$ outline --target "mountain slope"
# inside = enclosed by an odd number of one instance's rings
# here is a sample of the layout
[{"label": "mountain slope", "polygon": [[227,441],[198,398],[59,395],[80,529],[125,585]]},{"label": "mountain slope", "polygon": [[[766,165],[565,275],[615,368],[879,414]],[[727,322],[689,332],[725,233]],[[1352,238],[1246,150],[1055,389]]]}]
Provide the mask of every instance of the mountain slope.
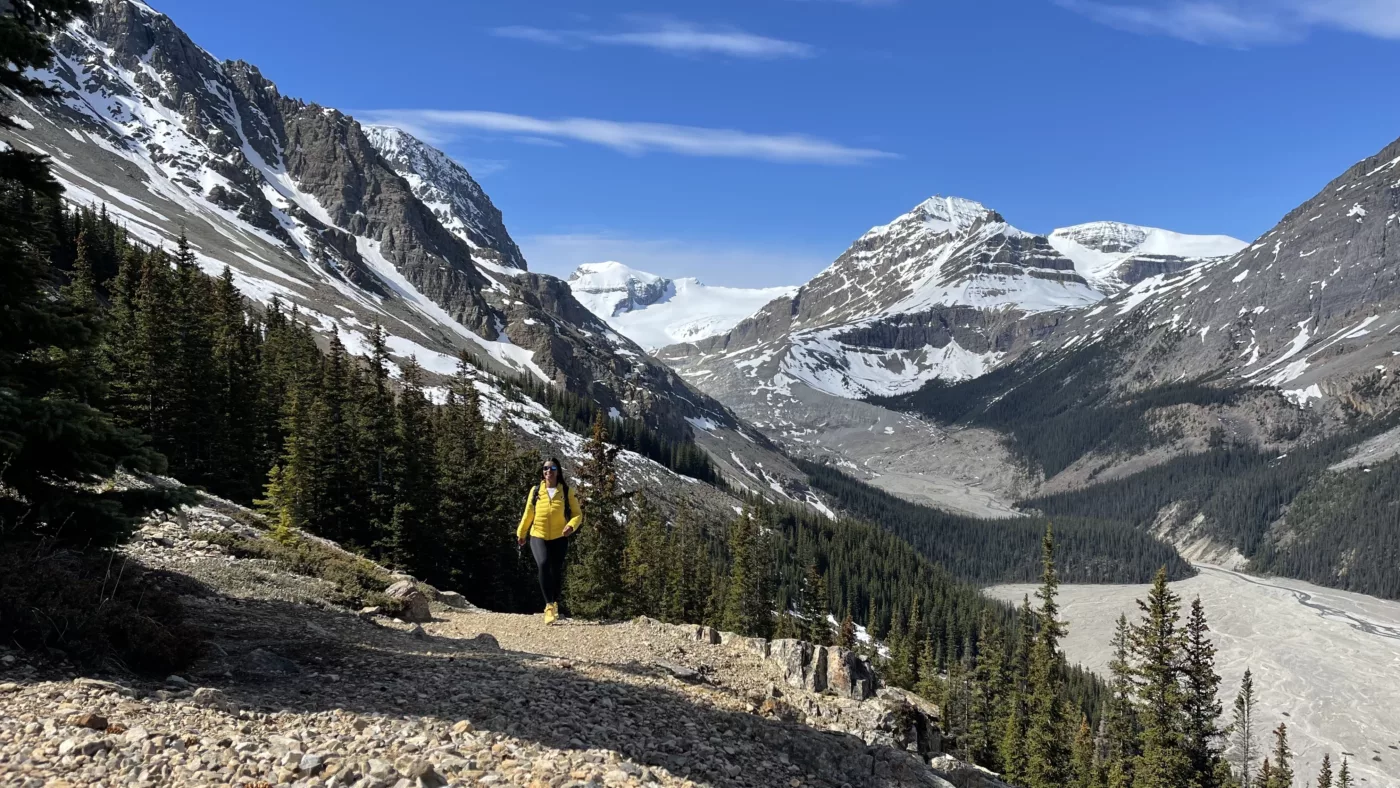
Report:
[{"label": "mountain slope", "polygon": [[654,349],[678,343],[696,341],[725,332],[772,300],[792,295],[796,287],[754,288],[715,287],[703,284],[696,278],[669,279],[634,269],[616,262],[582,264],[569,278],[569,286],[578,300],[615,330],[646,348]]},{"label": "mountain slope", "polygon": [[324,332],[336,331],[351,350],[366,348],[370,325],[384,324],[396,359],[415,357],[430,373],[450,374],[460,351],[471,353],[495,374],[531,377],[595,401],[604,411],[639,419],[673,439],[699,431],[701,443],[735,443],[717,454],[728,463],[733,452],[791,479],[801,475],[762,446],[721,404],[694,390],[580,305],[560,279],[529,273],[494,208],[467,173],[444,156],[402,133],[371,131],[341,112],[284,96],[250,63],[217,60],[197,45],[167,17],[133,0],[101,0],[88,20],[56,32],[54,67],[35,75],[59,91],[54,99],[17,106],[22,128],[4,132],[6,143],[49,154],[71,200],[99,204],[141,241],[169,247],[185,232],[204,269],[214,274],[228,266],[245,295],[265,303],[276,297]]},{"label": "mountain slope", "polygon": [[1097,288],[1107,293],[1115,292],[1155,275],[1175,273],[1209,260],[1231,256],[1249,245],[1245,242],[1226,236],[1185,235],[1164,230],[1112,222],[1095,222],[1054,230],[1047,239],[1058,252],[1074,261],[1076,269]]},{"label": "mountain slope", "polygon": [[372,125],[362,127],[367,139],[383,157],[409,184],[413,192],[434,214],[442,225],[472,248],[477,264],[494,264],[511,269],[525,270],[527,266],[524,257],[507,232],[500,212],[467,170],[451,158],[403,131],[389,126]]}]

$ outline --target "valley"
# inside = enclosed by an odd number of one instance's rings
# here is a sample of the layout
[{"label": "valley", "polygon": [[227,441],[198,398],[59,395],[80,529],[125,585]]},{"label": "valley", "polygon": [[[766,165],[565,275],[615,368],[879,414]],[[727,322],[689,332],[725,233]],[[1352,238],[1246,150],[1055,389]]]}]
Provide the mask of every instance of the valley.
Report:
[{"label": "valley", "polygon": [[[1199,576],[1171,584],[1186,606],[1198,595],[1205,604],[1222,680],[1220,696],[1228,711],[1245,668],[1251,669],[1259,701],[1260,737],[1280,722],[1287,722],[1300,774],[1314,774],[1324,752],[1331,752],[1334,764],[1347,752],[1355,776],[1378,788],[1400,782],[1400,682],[1400,604],[1281,578],[1260,578],[1211,566],[1198,566]],[[1068,660],[1105,673],[1112,655],[1110,643],[1118,616],[1125,613],[1131,622],[1140,615],[1135,600],[1146,597],[1147,586],[1093,585],[1063,585],[1061,589],[1062,617],[1070,623],[1064,645]],[[988,596],[1013,603],[1036,590],[1032,585],[1004,585],[987,588]]]}]

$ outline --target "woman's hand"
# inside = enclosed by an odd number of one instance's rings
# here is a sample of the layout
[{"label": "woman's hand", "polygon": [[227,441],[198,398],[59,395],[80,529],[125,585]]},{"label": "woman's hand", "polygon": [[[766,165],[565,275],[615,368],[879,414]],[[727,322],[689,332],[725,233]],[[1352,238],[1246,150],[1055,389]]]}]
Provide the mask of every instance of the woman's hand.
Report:
[{"label": "woman's hand", "polygon": [[527,539],[522,537],[517,539],[517,547],[524,547],[526,543]]},{"label": "woman's hand", "polygon": [[573,526],[566,526],[562,532],[562,537],[567,537],[573,534],[575,530]]}]

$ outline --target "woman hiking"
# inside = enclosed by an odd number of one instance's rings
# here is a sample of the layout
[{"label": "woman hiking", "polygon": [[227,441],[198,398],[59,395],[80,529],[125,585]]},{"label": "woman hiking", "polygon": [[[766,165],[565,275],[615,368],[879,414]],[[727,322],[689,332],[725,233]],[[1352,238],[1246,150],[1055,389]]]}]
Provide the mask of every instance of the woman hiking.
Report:
[{"label": "woman hiking", "polygon": [[570,537],[582,523],[582,511],[572,490],[564,479],[562,468],[557,458],[550,458],[542,467],[542,482],[531,490],[527,498],[526,507],[517,531],[517,543],[523,547],[528,540],[532,554],[539,570],[539,580],[546,604],[544,619],[546,624],[553,624],[558,618],[558,605],[564,577],[564,564]]}]

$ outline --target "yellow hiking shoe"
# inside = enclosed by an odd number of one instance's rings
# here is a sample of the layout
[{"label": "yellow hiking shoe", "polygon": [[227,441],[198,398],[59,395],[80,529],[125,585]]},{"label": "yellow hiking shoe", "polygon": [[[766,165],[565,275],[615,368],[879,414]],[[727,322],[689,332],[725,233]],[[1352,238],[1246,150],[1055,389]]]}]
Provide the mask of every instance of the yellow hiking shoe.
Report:
[{"label": "yellow hiking shoe", "polygon": [[547,605],[544,614],[544,621],[546,625],[553,624],[558,619],[557,603],[552,603]]}]

